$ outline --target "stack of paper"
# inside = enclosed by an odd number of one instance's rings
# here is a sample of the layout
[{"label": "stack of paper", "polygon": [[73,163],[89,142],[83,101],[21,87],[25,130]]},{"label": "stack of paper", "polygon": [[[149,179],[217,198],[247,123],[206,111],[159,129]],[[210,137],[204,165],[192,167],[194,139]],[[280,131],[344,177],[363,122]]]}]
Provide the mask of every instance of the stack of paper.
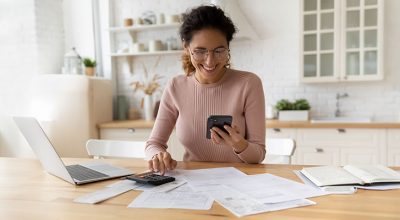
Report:
[{"label": "stack of paper", "polygon": [[318,188],[269,174],[248,175],[232,167],[226,168],[199,169],[197,170],[176,170],[165,174],[175,177],[176,181],[158,186],[143,185],[135,183],[134,181],[126,182],[126,180],[110,186],[95,192],[81,197],[75,200],[76,202],[95,203],[117,195],[132,189],[137,190],[144,191],[127,206],[130,208],[173,208],[186,209],[207,210],[211,208],[214,200],[230,211],[238,217],[271,211],[311,205],[316,203],[307,199],[313,197],[329,194]]}]

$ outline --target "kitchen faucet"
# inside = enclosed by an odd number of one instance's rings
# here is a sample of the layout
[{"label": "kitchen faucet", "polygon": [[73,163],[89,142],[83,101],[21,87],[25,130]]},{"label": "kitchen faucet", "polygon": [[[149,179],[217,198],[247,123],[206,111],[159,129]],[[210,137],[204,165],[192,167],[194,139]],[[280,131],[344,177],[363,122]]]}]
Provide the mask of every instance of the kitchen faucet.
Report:
[{"label": "kitchen faucet", "polygon": [[343,94],[337,93],[336,96],[336,104],[335,117],[339,117],[341,116],[341,112],[339,106],[339,99],[345,98],[349,96],[347,93],[341,93]]}]

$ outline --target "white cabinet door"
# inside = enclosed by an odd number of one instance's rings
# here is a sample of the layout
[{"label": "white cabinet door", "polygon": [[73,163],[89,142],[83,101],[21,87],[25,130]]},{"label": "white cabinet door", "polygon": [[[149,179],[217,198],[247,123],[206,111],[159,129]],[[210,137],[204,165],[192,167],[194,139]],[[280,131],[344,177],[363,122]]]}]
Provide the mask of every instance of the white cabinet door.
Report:
[{"label": "white cabinet door", "polygon": [[322,165],[329,164],[335,165],[358,164],[375,164],[377,163],[386,164],[386,150],[385,129],[298,129],[297,136],[296,163],[303,164],[318,164]]},{"label": "white cabinet door", "polygon": [[302,23],[301,30],[301,53],[300,57],[301,69],[301,80],[304,82],[327,82],[381,80],[383,77],[383,16],[383,0],[303,0],[300,14]]},{"label": "white cabinet door", "polygon": [[296,139],[296,129],[290,128],[267,128],[266,131],[266,138],[289,138]]},{"label": "white cabinet door", "polygon": [[387,136],[388,140],[387,143],[388,149],[387,153],[388,163],[389,166],[400,166],[400,129],[388,129],[387,132]]},{"label": "white cabinet door", "polygon": [[301,17],[302,25],[301,57],[300,55],[302,65],[301,78],[303,82],[334,81],[338,80],[337,75],[339,72],[340,30],[340,6],[339,1],[331,0],[303,0]]},{"label": "white cabinet door", "polygon": [[129,128],[103,128],[101,129],[100,130],[100,139],[120,140],[141,141],[146,141],[149,137],[151,133],[151,129],[147,129]]},{"label": "white cabinet door", "polygon": [[340,165],[340,152],[339,148],[331,147],[304,146],[304,145],[300,146],[298,145],[292,162],[293,164],[310,165]]},{"label": "white cabinet door", "polygon": [[354,164],[380,164],[387,165],[386,150],[386,133],[385,129],[346,129],[348,137],[348,143],[341,147],[341,165]]}]

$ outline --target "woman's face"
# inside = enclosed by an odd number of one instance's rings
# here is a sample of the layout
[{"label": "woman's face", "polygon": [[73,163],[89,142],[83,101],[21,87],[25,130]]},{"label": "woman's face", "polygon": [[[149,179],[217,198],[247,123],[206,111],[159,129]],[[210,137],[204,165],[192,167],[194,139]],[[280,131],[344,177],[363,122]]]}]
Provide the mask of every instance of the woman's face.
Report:
[{"label": "woman's face", "polygon": [[218,82],[222,77],[226,71],[224,67],[228,61],[229,57],[228,43],[224,34],[216,29],[208,28],[195,32],[190,43],[186,45],[186,48],[185,48],[190,55],[192,63],[196,70],[195,76],[198,81],[206,84]]}]

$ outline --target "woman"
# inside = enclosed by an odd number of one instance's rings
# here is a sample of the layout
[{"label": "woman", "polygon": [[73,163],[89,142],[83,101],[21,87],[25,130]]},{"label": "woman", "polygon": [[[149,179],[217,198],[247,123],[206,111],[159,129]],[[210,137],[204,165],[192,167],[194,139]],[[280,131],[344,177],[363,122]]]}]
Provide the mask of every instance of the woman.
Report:
[{"label": "woman", "polygon": [[[176,127],[176,135],[185,148],[184,161],[240,162],[249,163],[260,163],[265,157],[265,116],[264,95],[261,80],[253,73],[230,69],[229,61],[230,57],[229,44],[236,30],[230,18],[226,16],[222,10],[215,6],[199,6],[183,16],[183,22],[179,30],[184,48],[183,63],[185,74],[173,78],[166,87],[162,97],[159,110],[151,136],[147,142],[146,151],[149,169],[159,171],[162,175],[167,170],[173,170],[177,163],[167,150],[167,141],[175,125]],[[206,139],[207,119],[211,115],[229,115],[233,117],[232,127],[225,124],[224,128],[230,133],[226,133],[215,126],[211,130],[211,139]]]}]

